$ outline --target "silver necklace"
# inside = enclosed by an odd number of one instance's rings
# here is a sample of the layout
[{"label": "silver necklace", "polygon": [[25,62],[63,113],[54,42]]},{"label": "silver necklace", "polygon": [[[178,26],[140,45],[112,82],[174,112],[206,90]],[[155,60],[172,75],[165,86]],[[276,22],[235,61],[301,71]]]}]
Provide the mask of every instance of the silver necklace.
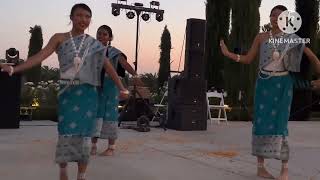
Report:
[{"label": "silver necklace", "polygon": [[81,42],[78,49],[76,47],[74,40],[72,36],[71,31],[69,33],[71,40],[72,45],[75,53],[74,61],[74,65],[77,71],[79,67],[82,59],[79,55],[85,39],[86,35],[84,33],[81,41]]},{"label": "silver necklace", "polygon": [[[277,46],[276,47],[276,43],[270,43],[273,45],[273,49],[272,58],[274,60],[279,60],[280,58],[280,53],[278,49],[277,49],[279,45],[279,42]],[[272,34],[272,32],[270,29],[269,34],[271,39],[275,39],[274,38]],[[281,38],[283,38],[284,34],[285,33],[282,33]]]}]

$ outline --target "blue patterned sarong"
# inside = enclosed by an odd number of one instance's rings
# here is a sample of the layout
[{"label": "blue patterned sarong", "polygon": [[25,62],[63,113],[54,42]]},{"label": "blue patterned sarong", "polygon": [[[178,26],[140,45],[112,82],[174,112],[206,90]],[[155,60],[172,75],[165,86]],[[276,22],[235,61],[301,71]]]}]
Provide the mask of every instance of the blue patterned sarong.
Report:
[{"label": "blue patterned sarong", "polygon": [[[103,78],[104,78],[103,88],[99,93],[99,99],[98,112],[96,128],[96,132],[94,136],[104,139],[111,139],[115,140],[118,136],[118,110],[119,100],[118,98],[119,94],[119,90],[113,80],[106,74]],[[122,56],[126,57],[121,51],[114,47],[108,46],[107,56],[110,60],[111,63],[116,70],[119,63],[119,58]]]},{"label": "blue patterned sarong", "polygon": [[290,114],[291,104],[293,93],[293,83],[292,79],[290,75],[278,76],[273,76],[269,78],[265,79],[268,75],[261,74],[262,78],[258,78],[256,85],[255,104],[253,128],[252,151],[253,155],[262,157],[267,158],[274,158],[284,160],[288,160],[289,156],[289,149],[287,140],[288,132],[288,121]]},{"label": "blue patterned sarong", "polygon": [[98,93],[97,92],[96,87],[88,84],[81,84],[83,85],[71,86],[63,93],[59,97],[59,116],[58,129],[59,135],[73,135],[85,137],[91,137],[94,131],[95,124],[97,112]]},{"label": "blue patterned sarong", "polygon": [[96,132],[95,136],[98,137],[105,139],[117,139],[118,135],[118,127],[117,129],[118,121],[118,115],[119,117],[118,110],[119,101],[118,97],[119,95],[119,91],[114,82],[114,81],[107,77],[105,77],[104,84],[102,91],[100,91],[99,96],[99,104],[98,108],[97,125]]}]

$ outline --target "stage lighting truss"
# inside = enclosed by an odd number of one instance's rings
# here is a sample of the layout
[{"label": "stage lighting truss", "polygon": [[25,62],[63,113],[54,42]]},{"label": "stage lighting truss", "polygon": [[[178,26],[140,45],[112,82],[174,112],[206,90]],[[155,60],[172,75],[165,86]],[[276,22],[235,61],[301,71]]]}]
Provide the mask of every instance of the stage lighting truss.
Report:
[{"label": "stage lighting truss", "polygon": [[164,10],[160,10],[159,8],[160,4],[158,1],[151,1],[150,4],[150,8],[144,7],[145,6],[141,3],[134,3],[131,5],[127,5],[127,0],[117,0],[117,3],[113,3],[111,4],[112,8],[112,14],[115,16],[119,16],[121,10],[126,10],[126,15],[128,19],[133,19],[137,16],[139,19],[140,17],[145,21],[149,21],[151,20],[150,16],[154,13],[155,15],[155,19],[159,22],[163,21],[163,16]]}]

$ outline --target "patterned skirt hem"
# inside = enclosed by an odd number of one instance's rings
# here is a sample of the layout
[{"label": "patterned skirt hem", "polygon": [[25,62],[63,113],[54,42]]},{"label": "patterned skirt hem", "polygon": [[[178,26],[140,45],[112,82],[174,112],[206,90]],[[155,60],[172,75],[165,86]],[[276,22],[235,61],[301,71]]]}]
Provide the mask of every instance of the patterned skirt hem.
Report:
[{"label": "patterned skirt hem", "polygon": [[61,164],[59,163],[75,162],[86,163],[86,165],[89,161],[90,153],[90,145],[91,139],[90,137],[72,136],[59,136],[57,144],[55,160],[56,163]]},{"label": "patterned skirt hem", "polygon": [[289,148],[288,139],[286,136],[278,135],[254,135],[252,139],[252,155],[261,157],[282,160],[289,160]]},{"label": "patterned skirt hem", "polygon": [[118,137],[118,122],[112,121],[103,121],[101,128],[97,128],[97,129],[101,129],[97,131],[94,136],[103,139],[111,139],[116,140]]}]

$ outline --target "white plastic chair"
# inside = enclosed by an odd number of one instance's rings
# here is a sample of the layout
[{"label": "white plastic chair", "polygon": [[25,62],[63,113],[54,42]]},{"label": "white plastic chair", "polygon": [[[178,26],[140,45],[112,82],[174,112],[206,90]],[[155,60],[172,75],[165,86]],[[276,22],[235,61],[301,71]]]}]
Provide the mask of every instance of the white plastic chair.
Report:
[{"label": "white plastic chair", "polygon": [[161,100],[159,104],[155,104],[152,106],[156,107],[153,118],[152,118],[151,122],[154,121],[155,118],[159,115],[161,115],[159,111],[161,107],[162,108],[167,108],[167,104],[164,104],[164,100],[168,95],[168,91],[164,91],[166,92],[164,93]]},{"label": "white plastic chair", "polygon": [[[219,125],[220,121],[225,121],[227,125],[228,124],[227,120],[227,116],[226,109],[228,109],[228,106],[224,104],[224,97],[223,93],[220,93],[216,91],[212,92],[208,92],[206,93],[207,99],[207,104],[208,108],[207,108],[209,120],[210,120],[210,123],[212,123],[212,121],[217,121]],[[218,100],[218,104],[210,104],[210,98],[217,98]],[[212,117],[211,109],[212,110],[218,110],[218,117]],[[224,116],[221,116],[222,115]]]}]

